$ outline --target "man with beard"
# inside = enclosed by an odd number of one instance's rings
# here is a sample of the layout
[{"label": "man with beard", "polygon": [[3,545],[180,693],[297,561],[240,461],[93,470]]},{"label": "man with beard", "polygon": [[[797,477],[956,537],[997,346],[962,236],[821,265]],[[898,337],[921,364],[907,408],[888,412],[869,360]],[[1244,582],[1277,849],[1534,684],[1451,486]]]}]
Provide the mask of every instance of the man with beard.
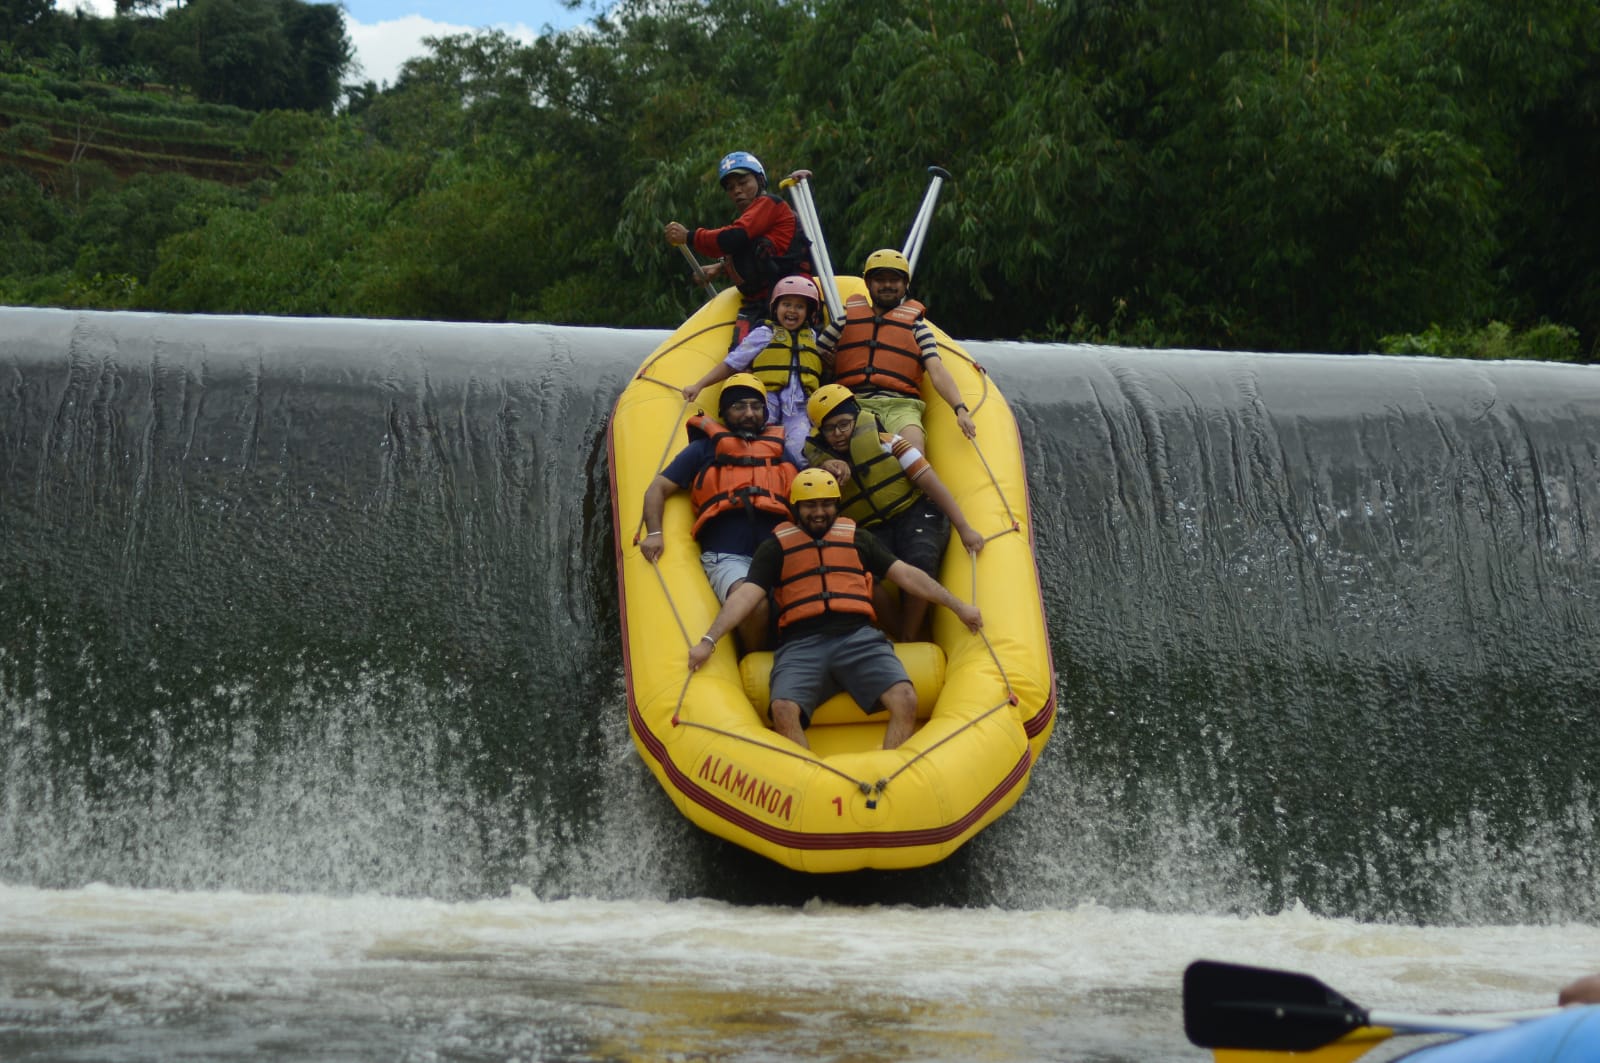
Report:
[{"label": "man with beard", "polygon": [[907,297],[912,269],[904,254],[889,247],[872,252],[865,261],[862,275],[871,300],[855,294],[845,301],[843,321],[830,321],[818,336],[817,347],[835,382],[852,390],[863,409],[875,415],[888,432],[906,437],[918,451],[927,451],[920,386],[925,373],[937,393],[953,408],[960,429],[969,440],[976,437],[976,427],[957,384],[943,363],[936,338],[923,316],[924,305]]},{"label": "man with beard", "polygon": [[812,467],[796,476],[789,497],[795,521],[782,523],[756,550],[745,580],[733,590],[703,637],[689,652],[688,667],[693,672],[709,660],[719,639],[772,596],[777,613],[778,641],[770,677],[770,718],[775,731],[809,749],[805,733],[815,709],[842,688],[869,715],[885,710],[890,714],[882,748],[895,749],[913,734],[917,715],[916,691],[885,634],[874,625],[872,581],[887,579],[905,592],[948,607],[974,633],[983,626],[979,608],[958,599],[929,575],[895,558],[869,533],[838,513],[840,489],[832,474]]},{"label": "man with beard", "polygon": [[[745,575],[757,546],[790,514],[785,500],[797,468],[784,452],[785,436],[781,426],[767,426],[766,386],[751,373],[730,375],[719,395],[719,422],[700,412],[687,422],[690,442],[647,487],[643,504],[644,536],[639,546],[644,557],[654,564],[664,552],[662,520],[666,499],[681,488],[689,488],[696,518],[692,531],[701,548],[701,561],[715,594],[722,602]],[[747,651],[764,645],[768,619],[766,609],[754,610],[738,633]]]}]

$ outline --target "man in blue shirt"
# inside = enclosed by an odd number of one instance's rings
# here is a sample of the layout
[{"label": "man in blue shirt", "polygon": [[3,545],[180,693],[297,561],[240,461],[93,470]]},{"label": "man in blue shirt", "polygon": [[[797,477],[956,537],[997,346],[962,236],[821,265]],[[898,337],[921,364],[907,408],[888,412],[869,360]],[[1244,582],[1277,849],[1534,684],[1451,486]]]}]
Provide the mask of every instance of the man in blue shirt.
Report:
[{"label": "man in blue shirt", "polygon": [[[642,555],[654,564],[665,550],[661,524],[666,499],[681,489],[689,489],[696,516],[693,533],[700,546],[702,567],[720,603],[745,576],[758,544],[771,536],[774,528],[790,517],[786,496],[798,468],[785,452],[783,427],[767,424],[766,386],[752,374],[736,374],[725,380],[719,398],[719,421],[700,413],[687,422],[691,441],[648,486],[642,507],[646,533],[640,544]],[[746,652],[764,645],[768,619],[765,607],[755,610],[738,629]]]}]

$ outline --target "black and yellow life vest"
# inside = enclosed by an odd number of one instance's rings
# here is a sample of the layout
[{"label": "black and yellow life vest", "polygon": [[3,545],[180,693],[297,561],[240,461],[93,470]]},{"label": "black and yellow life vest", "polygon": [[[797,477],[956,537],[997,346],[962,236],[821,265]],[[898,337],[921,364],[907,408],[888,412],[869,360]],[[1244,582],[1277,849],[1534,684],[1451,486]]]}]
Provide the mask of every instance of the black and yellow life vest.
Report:
[{"label": "black and yellow life vest", "polygon": [[785,436],[781,425],[767,426],[756,439],[746,440],[703,412],[690,419],[687,425],[691,439],[703,436],[714,442],[715,454],[711,463],[697,474],[691,485],[691,500],[698,515],[691,531],[695,535],[713,517],[732,510],[759,511],[786,517],[790,513],[786,499],[795,471],[794,465],[784,459]]},{"label": "black and yellow life vest", "polygon": [[798,374],[806,395],[813,393],[821,382],[822,362],[816,347],[815,332],[807,326],[793,333],[774,322],[768,322],[773,334],[767,346],[755,356],[748,370],[758,377],[769,392],[782,390],[789,382],[792,373]]},{"label": "black and yellow life vest", "polygon": [[844,320],[834,354],[835,381],[854,391],[893,391],[919,398],[923,370],[922,355],[913,328],[924,312],[923,304],[908,299],[896,307],[880,314],[865,297],[856,294],[846,301]]},{"label": "black and yellow life vest", "polygon": [[[879,422],[873,415],[863,412],[858,415],[848,446],[848,453],[842,457],[850,465],[850,478],[841,487],[840,513],[869,528],[900,514],[907,509],[921,496],[921,492],[906,474],[899,461],[881,442]],[[811,444],[823,453],[823,458],[842,456],[823,446],[820,435],[812,437]]]},{"label": "black and yellow life vest", "polygon": [[779,628],[829,612],[860,615],[875,621],[872,599],[872,577],[863,566],[855,542],[856,523],[841,515],[821,538],[816,538],[790,521],[779,525],[774,533],[783,554],[778,584],[773,588]]}]

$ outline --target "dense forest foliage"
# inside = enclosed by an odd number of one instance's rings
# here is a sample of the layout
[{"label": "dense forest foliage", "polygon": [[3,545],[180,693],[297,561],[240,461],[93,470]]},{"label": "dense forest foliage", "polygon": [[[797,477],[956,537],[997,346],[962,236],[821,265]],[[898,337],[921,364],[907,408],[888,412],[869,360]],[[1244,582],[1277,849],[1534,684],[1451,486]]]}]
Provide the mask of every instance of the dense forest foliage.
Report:
[{"label": "dense forest foliage", "polygon": [[[494,32],[436,40],[389,85],[349,84],[351,50],[338,7],[290,0],[191,0],[160,13],[128,0],[114,20],[56,13],[49,0],[0,0],[0,302],[162,310],[671,326],[699,302],[681,258],[662,241],[663,223],[724,225],[732,210],[714,180],[717,158],[733,148],[755,151],[774,177],[807,167],[835,268],[853,271],[872,248],[902,243],[933,163],[951,171],[912,289],[953,335],[1262,350],[1376,350],[1600,360],[1600,0],[991,0],[623,0],[581,28],[524,44]],[[87,151],[122,139],[123,156]]]}]

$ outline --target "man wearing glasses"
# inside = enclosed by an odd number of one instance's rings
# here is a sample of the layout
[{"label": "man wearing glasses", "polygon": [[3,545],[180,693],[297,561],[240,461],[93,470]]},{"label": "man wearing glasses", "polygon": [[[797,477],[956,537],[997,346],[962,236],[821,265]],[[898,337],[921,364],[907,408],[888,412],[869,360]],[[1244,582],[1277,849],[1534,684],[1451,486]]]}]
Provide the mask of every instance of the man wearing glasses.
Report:
[{"label": "man wearing glasses", "polygon": [[[701,548],[701,563],[719,602],[726,602],[729,592],[745,578],[757,546],[791,515],[786,499],[798,468],[784,452],[785,436],[781,426],[769,426],[765,385],[751,373],[728,376],[719,395],[719,421],[701,412],[688,420],[689,443],[647,487],[643,504],[645,534],[640,543],[641,555],[654,564],[664,552],[662,521],[666,498],[687,487],[696,516],[692,531]],[[761,648],[765,642],[769,612],[764,604],[746,617],[737,630],[745,652]]]},{"label": "man wearing glasses", "polygon": [[[981,551],[985,539],[968,523],[955,499],[924,456],[905,436],[885,431],[876,416],[863,409],[847,387],[830,383],[812,394],[807,411],[818,432],[806,443],[805,456],[810,465],[827,470],[841,484],[840,512],[878,537],[897,558],[937,579],[949,531],[953,527],[967,551]],[[920,639],[928,603],[919,597],[903,597],[895,635],[900,642]],[[877,603],[880,620],[885,620],[886,603],[881,597]]]}]

